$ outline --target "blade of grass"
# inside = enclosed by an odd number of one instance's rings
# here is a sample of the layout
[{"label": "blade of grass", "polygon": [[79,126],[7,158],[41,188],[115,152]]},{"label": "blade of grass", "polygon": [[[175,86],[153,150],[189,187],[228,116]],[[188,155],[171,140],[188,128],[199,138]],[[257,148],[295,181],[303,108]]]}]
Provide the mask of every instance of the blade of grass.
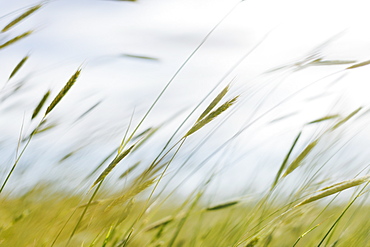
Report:
[{"label": "blade of grass", "polygon": [[206,109],[200,116],[197,120],[196,122],[199,122],[201,120],[213,110],[215,106],[219,103],[229,90],[229,85],[227,85],[214,99],[209,105]]},{"label": "blade of grass", "polygon": [[[337,225],[344,215],[357,199],[362,193],[369,184],[370,176],[370,175],[364,177],[368,177],[367,179],[367,183],[359,192],[356,197],[351,200],[351,201],[346,207],[340,215],[332,225],[320,242],[317,247],[320,247],[328,236],[333,230],[336,225]],[[359,179],[361,179],[360,177]]]},{"label": "blade of grass", "polygon": [[313,141],[297,156],[297,157],[287,168],[284,174],[283,173],[283,177],[285,177],[295,170],[302,162],[306,157],[312,150],[317,144],[318,143],[318,139],[317,139]]},{"label": "blade of grass", "polygon": [[228,202],[227,202],[213,206],[209,207],[204,210],[208,211],[213,211],[227,208],[235,205],[241,202],[239,201],[241,200],[236,200]]},{"label": "blade of grass", "polygon": [[328,188],[324,190],[320,193],[316,195],[310,197],[298,204],[294,206],[295,208],[315,201],[326,197],[337,193],[342,191],[353,187],[358,186],[370,180],[370,175],[369,175],[358,178],[349,180],[348,180],[335,184],[336,185],[325,187]]},{"label": "blade of grass", "polygon": [[22,34],[13,38],[14,39],[11,39],[0,45],[0,49],[2,49],[10,45],[15,43],[20,40],[28,36],[34,32],[31,30],[26,32],[25,32]]},{"label": "blade of grass", "polygon": [[359,63],[353,65],[345,69],[352,69],[362,67],[370,64],[370,60],[369,60]]},{"label": "blade of grass", "polygon": [[103,182],[103,181],[104,180],[100,181],[98,185],[94,191],[87,204],[77,222],[70,236],[69,237],[67,242],[65,246],[67,247],[75,234],[77,231],[88,209],[90,205],[93,201],[97,194]]},{"label": "blade of grass", "polygon": [[331,115],[321,118],[317,119],[306,124],[307,125],[308,125],[321,122],[337,118],[340,116],[336,114],[335,115]]},{"label": "blade of grass", "polygon": [[3,28],[1,32],[5,32],[7,31],[26,18],[42,7],[41,3],[30,8],[22,14],[13,20]]},{"label": "blade of grass", "polygon": [[37,106],[36,107],[33,112],[31,119],[34,119],[38,114],[48,98],[51,92],[50,91],[49,89],[44,95]]},{"label": "blade of grass", "polygon": [[238,96],[237,96],[232,99],[226,102],[214,111],[210,113],[200,121],[195,124],[184,136],[183,138],[185,138],[191,135],[200,129],[213,120],[218,116],[225,111],[237,101]]},{"label": "blade of grass", "polygon": [[28,55],[24,57],[16,66],[11,73],[8,79],[9,80],[16,74],[25,63],[28,59],[29,57]]},{"label": "blade of grass", "polygon": [[282,163],[276,176],[270,190],[271,190],[275,187],[279,180],[284,169],[285,169],[286,165],[287,164],[291,154],[302,133],[302,131],[301,130],[295,139],[290,149],[284,159],[283,163]]},{"label": "blade of grass", "polygon": [[119,162],[130,153],[133,148],[135,147],[136,143],[129,148],[125,151],[115,157],[114,159],[108,166],[100,175],[95,181],[91,187],[90,189],[91,189],[97,184],[104,180],[106,176],[110,173]]},{"label": "blade of grass", "polygon": [[332,130],[332,131],[336,129],[345,123],[349,120],[355,115],[363,108],[361,107],[360,107],[351,113],[346,117],[333,126],[331,130]]},{"label": "blade of grass", "polygon": [[74,84],[80,75],[81,69],[78,69],[72,76],[66,84],[61,90],[48,107],[45,113],[45,116],[47,116],[55,107],[67,93],[71,88]]}]

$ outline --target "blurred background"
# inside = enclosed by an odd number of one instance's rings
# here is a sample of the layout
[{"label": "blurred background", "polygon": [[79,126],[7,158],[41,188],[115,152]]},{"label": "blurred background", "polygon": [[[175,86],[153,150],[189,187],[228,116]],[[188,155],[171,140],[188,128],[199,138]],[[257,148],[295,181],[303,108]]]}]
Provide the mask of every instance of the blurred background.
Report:
[{"label": "blurred background", "polygon": [[[174,139],[173,143],[183,136],[210,102],[227,84],[231,83],[230,96],[241,95],[236,105],[228,112],[188,139],[169,170],[162,185],[172,182],[172,187],[179,185],[184,193],[203,183],[212,173],[217,175],[211,187],[213,192],[241,194],[247,188],[257,194],[271,184],[278,169],[298,133],[303,129],[302,136],[298,144],[300,150],[332,124],[327,122],[310,125],[305,124],[331,114],[340,114],[344,117],[361,107],[360,116],[348,126],[325,136],[320,144],[322,151],[315,153],[311,162],[330,163],[322,169],[335,180],[351,178],[368,163],[369,127],[367,111],[369,107],[369,84],[370,66],[346,70],[350,66],[370,59],[369,1],[278,1],[172,0],[138,1],[60,0],[47,2],[42,8],[8,32],[0,34],[1,43],[27,30],[36,29],[34,34],[0,51],[1,104],[0,133],[0,178],[4,179],[14,161],[19,140],[28,135],[36,126],[30,120],[33,111],[44,94],[50,89],[54,97],[77,69],[82,67],[82,73],[75,85],[48,118],[52,128],[35,136],[19,164],[6,189],[10,191],[22,191],[41,181],[59,181],[60,187],[84,192],[100,172],[85,179],[104,159],[118,147],[127,129],[133,130],[164,87],[198,46],[203,44],[179,72],[143,124],[139,132],[151,127],[162,126],[156,134],[139,152],[123,161],[109,177],[108,184],[119,187],[122,182],[116,180],[122,172],[139,160],[144,167],[151,162],[191,111],[205,99]],[[0,24],[4,26],[28,8],[40,2],[16,0],[0,2]],[[29,58],[17,75],[8,80],[10,73],[26,54]],[[218,26],[202,44],[206,36],[217,24]],[[308,172],[301,168],[298,172]]]}]

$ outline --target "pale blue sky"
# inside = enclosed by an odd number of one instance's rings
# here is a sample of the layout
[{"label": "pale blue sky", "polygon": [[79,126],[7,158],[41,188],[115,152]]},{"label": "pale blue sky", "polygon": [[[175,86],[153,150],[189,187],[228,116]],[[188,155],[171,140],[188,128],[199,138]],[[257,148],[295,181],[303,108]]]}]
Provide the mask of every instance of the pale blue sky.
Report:
[{"label": "pale blue sky", "polygon": [[[14,147],[24,114],[28,116],[46,90],[51,89],[54,96],[77,68],[82,64],[83,72],[77,84],[52,116],[68,125],[68,131],[57,129],[63,138],[51,139],[53,149],[41,139],[35,152],[47,152],[64,147],[63,153],[77,147],[73,144],[90,144],[96,160],[118,144],[134,107],[136,110],[135,121],[139,119],[174,73],[208,33],[239,1],[225,0],[202,0],[174,1],[165,0],[128,2],[83,0],[57,0],[46,4],[41,10],[9,32],[1,35],[1,41],[30,28],[37,28],[35,34],[13,46],[3,50],[0,61],[2,79],[26,53],[30,53],[30,59],[13,84],[30,74],[20,101],[8,102],[2,106],[6,117],[0,122],[7,139]],[[256,1],[248,0],[239,4],[231,14],[215,31],[176,79],[145,123],[144,127],[161,123],[183,108],[190,109],[196,105],[240,58],[255,46],[269,33],[263,42],[221,85],[225,85],[237,75],[231,94],[243,93],[242,97],[229,126],[222,128],[221,143],[247,123],[247,115],[257,111],[252,118],[257,117],[297,90],[328,75],[326,79],[319,81],[282,105],[258,122],[257,127],[240,135],[236,143],[246,148],[240,148],[240,157],[250,148],[250,139],[259,144],[272,139],[277,139],[258,148],[251,160],[257,161],[262,153],[270,152],[271,157],[263,157],[271,162],[281,155],[304,123],[323,116],[333,109],[347,114],[360,106],[369,107],[370,100],[368,96],[370,68],[365,67],[346,73],[342,71],[347,65],[310,68],[285,77],[283,71],[261,76],[264,71],[304,60],[316,48],[333,37],[337,36],[317,53],[326,60],[355,60],[360,62],[370,59],[370,36],[368,29],[370,3],[364,0],[346,1],[312,1],[274,0]],[[0,3],[0,16],[32,3],[29,1],[14,0]],[[103,101],[84,121],[73,123],[78,116],[98,101]],[[156,61],[125,57],[121,54],[143,55],[159,59]],[[269,121],[293,113],[291,118],[270,127]],[[24,10],[0,19],[1,26],[5,24]],[[362,133],[361,142],[369,141],[369,135]],[[325,97],[316,101],[308,100],[324,93]],[[169,126],[174,129],[184,116]],[[342,78],[337,84],[330,86],[337,78]],[[209,149],[218,147],[215,141]],[[256,107],[268,93],[261,106]],[[90,161],[78,168],[89,166]],[[282,145],[272,147],[276,141]],[[8,119],[12,119],[14,124],[9,124]]]}]

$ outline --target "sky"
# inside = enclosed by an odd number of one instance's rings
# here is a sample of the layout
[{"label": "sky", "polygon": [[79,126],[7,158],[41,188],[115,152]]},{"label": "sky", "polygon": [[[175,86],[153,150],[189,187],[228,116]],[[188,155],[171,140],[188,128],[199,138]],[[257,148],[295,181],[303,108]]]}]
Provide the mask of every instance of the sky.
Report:
[{"label": "sky", "polygon": [[[220,86],[210,95],[212,99],[226,84],[232,81],[231,97],[241,93],[239,103],[227,118],[229,122],[218,129],[217,137],[193,159],[200,160],[238,132],[238,139],[222,151],[235,157],[235,167],[228,170],[233,181],[245,181],[245,174],[252,174],[257,168],[272,178],[279,160],[285,155],[286,149],[305,123],[320,118],[334,111],[345,115],[362,106],[365,113],[369,106],[369,79],[370,69],[366,66],[352,70],[345,70],[349,65],[311,66],[304,69],[296,66],[296,62],[309,63],[316,59],[362,62],[370,59],[370,34],[367,30],[370,17],[367,13],[370,3],[364,0],[346,1],[296,1],[290,0],[272,1],[190,0],[186,1],[172,0],[141,0],[135,2],[92,0],[58,0],[49,2],[36,13],[15,27],[12,31],[0,34],[0,42],[29,29],[37,30],[32,36],[1,51],[0,65],[2,70],[0,75],[3,81],[18,62],[27,54],[31,57],[19,74],[2,89],[3,93],[17,83],[26,82],[18,98],[6,100],[0,108],[4,117],[0,121],[6,160],[11,160],[24,119],[30,115],[44,93],[50,89],[54,96],[73,73],[81,66],[82,74],[73,89],[49,119],[57,123],[63,122],[68,128],[57,128],[55,133],[38,138],[30,148],[29,163],[43,163],[41,166],[32,165],[38,178],[54,176],[66,167],[76,169],[76,177],[95,161],[101,159],[119,143],[134,111],[133,123],[137,123],[163,88],[193,51],[197,48],[213,28],[217,27],[175,78],[144,124],[142,129],[168,121],[168,129],[175,129],[188,113],[220,82]],[[17,0],[0,2],[0,25],[4,26],[36,1]],[[75,159],[63,166],[57,165],[45,173],[45,163],[51,163],[58,155],[81,148],[83,157],[91,157],[74,168]],[[370,142],[366,129],[366,122],[354,126],[349,136],[358,136],[359,145]],[[94,104],[98,104],[92,113],[77,121],[83,113]],[[160,132],[158,142],[167,138],[168,134]],[[33,125],[26,123],[24,132],[30,131]],[[307,138],[315,134],[317,130],[308,130]],[[156,152],[160,147],[148,147],[151,151]],[[191,140],[189,150],[198,142]],[[192,178],[197,181],[203,179],[200,175]],[[25,180],[33,181],[34,173]],[[148,154],[144,159],[150,160],[152,155]],[[266,163],[276,164],[261,168]],[[50,157],[45,159],[44,153],[49,153]],[[153,58],[143,60],[140,56]],[[247,125],[256,120],[255,125]]]}]

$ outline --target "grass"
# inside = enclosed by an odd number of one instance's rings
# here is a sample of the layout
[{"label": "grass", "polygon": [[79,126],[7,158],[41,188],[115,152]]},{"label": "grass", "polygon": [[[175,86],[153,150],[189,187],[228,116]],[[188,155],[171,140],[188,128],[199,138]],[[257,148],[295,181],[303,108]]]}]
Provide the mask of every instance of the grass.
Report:
[{"label": "grass", "polygon": [[[237,7],[240,1],[205,37],[174,74],[142,117],[134,124],[134,112],[128,120],[125,133],[113,152],[101,157],[92,170],[78,177],[80,184],[73,190],[60,188],[64,181],[40,182],[35,186],[16,193],[11,190],[22,185],[22,176],[17,175],[20,162],[26,159],[36,135],[46,132],[50,133],[57,126],[50,119],[60,103],[65,101],[84,72],[84,68],[79,68],[71,75],[64,86],[50,102],[51,90],[47,90],[33,110],[29,112],[30,119],[24,118],[14,161],[6,164],[5,173],[1,178],[0,201],[0,246],[136,246],[140,247],[181,246],[229,247],[276,246],[370,246],[369,225],[368,219],[370,210],[369,195],[370,170],[367,160],[358,162],[362,165],[354,168],[355,173],[342,170],[348,177],[336,179],[334,170],[345,169],[332,162],[333,157],[342,158],[341,149],[351,141],[341,143],[341,134],[356,125],[356,121],[367,115],[366,107],[359,107],[348,114],[332,112],[304,124],[287,147],[278,147],[285,151],[273,177],[263,170],[266,163],[261,163],[262,176],[258,176],[239,192],[228,191],[220,179],[228,177],[227,168],[236,162],[238,145],[233,142],[243,133],[256,125],[257,121],[277,109],[278,105],[283,103],[308,86],[302,88],[260,114],[259,108],[266,99],[260,99],[245,124],[225,141],[215,146],[209,139],[220,134],[219,130],[227,125],[239,106],[250,99],[248,94],[231,92],[235,82],[226,81],[227,75],[184,117],[174,132],[168,133],[169,120],[163,120],[163,124],[147,128],[143,127],[152,111],[178,75],[216,29]],[[323,66],[331,65],[348,66],[337,73],[366,66],[369,62],[326,60],[320,58],[302,65]],[[9,32],[39,10],[45,4],[37,4],[15,17],[2,28],[2,33]],[[3,79],[4,86],[10,80],[16,80],[29,58],[26,54]],[[204,168],[206,163],[215,163],[199,179],[197,185],[184,190],[181,185],[192,182],[189,176]],[[0,43],[0,49],[8,49],[33,32],[27,31]],[[168,134],[164,144],[153,139],[159,132]],[[153,146],[159,150],[149,162],[145,159]],[[61,162],[71,158],[78,150],[62,154]],[[214,188],[218,186],[228,200],[221,200]],[[202,155],[203,148],[208,145],[212,151],[210,155]],[[99,102],[87,109],[87,113],[92,113]],[[248,56],[245,56],[232,67],[231,72]],[[123,171],[117,168],[131,162]],[[145,56],[134,56],[138,59],[152,59]],[[291,67],[296,69],[302,63],[298,62]],[[261,186],[261,179],[270,186]],[[73,175],[73,169],[67,171],[67,175]],[[6,86],[0,92],[3,97]],[[251,88],[258,92],[261,87]],[[191,158],[200,154],[200,159]],[[245,169],[238,172],[243,175]]]}]

